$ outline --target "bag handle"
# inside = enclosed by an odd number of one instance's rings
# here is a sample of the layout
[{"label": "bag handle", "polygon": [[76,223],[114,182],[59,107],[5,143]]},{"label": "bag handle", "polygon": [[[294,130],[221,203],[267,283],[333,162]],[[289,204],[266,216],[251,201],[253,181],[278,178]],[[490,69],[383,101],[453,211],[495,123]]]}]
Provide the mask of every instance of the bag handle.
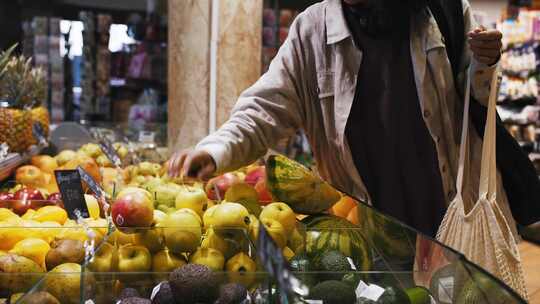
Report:
[{"label": "bag handle", "polygon": [[479,199],[485,199],[492,201],[496,198],[497,186],[496,146],[496,106],[498,90],[498,79],[499,65],[497,64],[492,78],[488,105],[487,118],[484,136],[484,140],[482,150],[482,158],[479,188]]},{"label": "bag handle", "polygon": [[467,153],[469,124],[470,93],[471,89],[472,65],[467,69],[465,90],[464,99],[464,107],[461,138],[460,147],[457,178],[456,185],[457,197],[463,202],[462,198],[464,175],[465,165]]}]

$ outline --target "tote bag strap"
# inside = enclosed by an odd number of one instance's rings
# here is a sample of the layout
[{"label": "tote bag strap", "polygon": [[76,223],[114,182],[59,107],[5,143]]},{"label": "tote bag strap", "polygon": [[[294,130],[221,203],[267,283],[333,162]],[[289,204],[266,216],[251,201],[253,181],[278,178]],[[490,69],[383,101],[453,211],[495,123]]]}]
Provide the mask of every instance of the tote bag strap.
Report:
[{"label": "tote bag strap", "polygon": [[486,199],[493,202],[496,198],[497,186],[496,184],[497,180],[496,153],[496,105],[498,90],[498,76],[499,66],[497,65],[493,74],[490,90],[490,94],[488,104],[487,118],[482,151],[481,170],[480,174],[479,193],[479,199]]},{"label": "tote bag strap", "polygon": [[462,201],[462,197],[464,178],[464,173],[467,153],[469,124],[469,118],[470,98],[472,71],[472,64],[467,70],[465,90],[464,99],[464,107],[461,138],[460,147],[458,168],[456,184],[457,197]]}]

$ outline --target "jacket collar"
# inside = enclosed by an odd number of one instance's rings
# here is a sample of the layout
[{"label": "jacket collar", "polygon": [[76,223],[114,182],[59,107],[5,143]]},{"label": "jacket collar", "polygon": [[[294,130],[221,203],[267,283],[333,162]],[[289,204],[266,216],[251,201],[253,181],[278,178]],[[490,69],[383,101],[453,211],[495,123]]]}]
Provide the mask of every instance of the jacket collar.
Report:
[{"label": "jacket collar", "polygon": [[342,5],[342,0],[327,0],[327,4],[325,12],[326,38],[327,44],[334,44],[339,42],[347,38],[351,37],[350,31],[346,23]]}]

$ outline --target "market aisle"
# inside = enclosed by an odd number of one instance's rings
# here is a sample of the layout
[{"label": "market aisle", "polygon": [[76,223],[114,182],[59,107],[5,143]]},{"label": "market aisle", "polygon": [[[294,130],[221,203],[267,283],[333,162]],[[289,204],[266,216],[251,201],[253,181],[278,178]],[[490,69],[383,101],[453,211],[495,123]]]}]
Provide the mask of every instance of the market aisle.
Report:
[{"label": "market aisle", "polygon": [[540,304],[540,246],[535,245],[531,243],[526,242],[522,242],[519,247],[520,249],[527,286],[530,297],[530,304]]}]

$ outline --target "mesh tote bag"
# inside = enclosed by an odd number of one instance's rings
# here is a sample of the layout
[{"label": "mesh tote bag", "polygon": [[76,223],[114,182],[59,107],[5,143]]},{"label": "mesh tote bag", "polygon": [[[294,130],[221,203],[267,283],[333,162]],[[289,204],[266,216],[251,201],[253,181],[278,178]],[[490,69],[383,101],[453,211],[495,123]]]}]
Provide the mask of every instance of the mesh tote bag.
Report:
[{"label": "mesh tote bag", "polygon": [[464,173],[468,147],[469,116],[471,73],[470,68],[467,78],[464,106],[463,125],[457,179],[456,183],[457,195],[450,204],[437,234],[437,240],[463,253],[468,259],[482,267],[512,288],[525,299],[528,298],[517,244],[509,225],[498,204],[496,195],[497,191],[496,142],[496,104],[498,81],[498,66],[492,80],[487,115],[487,120],[482,151],[481,167],[478,198],[476,202],[464,200],[463,189]]}]

